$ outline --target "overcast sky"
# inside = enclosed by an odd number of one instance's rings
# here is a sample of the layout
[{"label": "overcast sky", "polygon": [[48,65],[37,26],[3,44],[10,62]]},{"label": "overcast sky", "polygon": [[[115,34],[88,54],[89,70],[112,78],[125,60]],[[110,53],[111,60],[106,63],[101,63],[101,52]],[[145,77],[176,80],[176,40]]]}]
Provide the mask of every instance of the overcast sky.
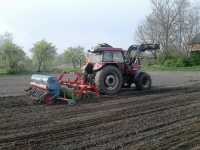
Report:
[{"label": "overcast sky", "polygon": [[14,37],[16,43],[23,47],[26,52],[28,52],[35,42],[40,40],[45,39],[55,44],[60,54],[65,47],[81,45],[88,49],[98,43],[106,42],[116,47],[126,48],[134,42],[134,32],[138,24],[144,20],[145,16],[149,14],[150,10],[150,4],[149,0],[0,0],[0,33],[9,32],[13,33]]}]

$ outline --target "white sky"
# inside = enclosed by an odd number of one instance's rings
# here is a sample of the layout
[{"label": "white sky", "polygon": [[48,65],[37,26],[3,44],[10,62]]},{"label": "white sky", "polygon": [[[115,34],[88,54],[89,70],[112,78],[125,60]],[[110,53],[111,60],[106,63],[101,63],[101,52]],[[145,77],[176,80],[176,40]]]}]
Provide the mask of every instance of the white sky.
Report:
[{"label": "white sky", "polygon": [[150,0],[0,0],[0,33],[9,32],[13,33],[14,37],[16,43],[23,47],[26,52],[30,54],[29,50],[37,40],[45,39],[54,43],[58,49],[59,54],[67,47],[80,45],[89,48],[96,45],[98,43],[106,42],[116,47],[126,48],[134,42],[134,32],[138,24],[141,23],[145,16],[149,14],[150,10]]}]

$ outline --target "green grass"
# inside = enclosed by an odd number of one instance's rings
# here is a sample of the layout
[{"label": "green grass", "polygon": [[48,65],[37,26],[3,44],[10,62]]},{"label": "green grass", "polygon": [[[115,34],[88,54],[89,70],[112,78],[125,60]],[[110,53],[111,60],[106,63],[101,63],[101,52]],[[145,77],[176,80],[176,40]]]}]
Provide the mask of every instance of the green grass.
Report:
[{"label": "green grass", "polygon": [[69,72],[80,72],[81,70],[81,68],[76,67],[78,68],[69,67],[68,68],[64,68],[64,71]]},{"label": "green grass", "polygon": [[7,75],[8,73],[8,71],[6,69],[0,68],[0,75]]},{"label": "green grass", "polygon": [[33,71],[29,70],[13,71],[5,68],[0,68],[0,76],[13,75],[28,75],[33,73]]},{"label": "green grass", "polygon": [[152,65],[150,66],[143,66],[143,69],[153,71],[200,71],[200,66],[185,67],[168,67],[160,65]]},{"label": "green grass", "polygon": [[[142,70],[153,71],[200,71],[200,66],[186,67],[168,67],[160,65],[153,65],[149,66],[145,65],[143,67],[142,65]],[[32,72],[27,72],[29,71],[25,72],[26,71],[16,73],[14,74],[9,73],[6,69],[4,69],[0,68],[0,76],[9,75],[26,75],[34,73]],[[67,72],[81,72],[81,68],[78,68],[68,67],[61,70],[57,70],[57,69],[52,72],[56,73],[60,73],[64,71]]]},{"label": "green grass", "polygon": [[9,76],[7,75],[11,76],[14,75],[12,76],[20,75],[18,76],[23,75],[30,75],[34,73],[30,71],[26,71],[16,72],[11,73],[4,69],[0,69],[0,76]]},{"label": "green grass", "polygon": [[[10,72],[6,69],[4,69],[0,68],[0,76],[11,75],[29,75],[35,73],[37,72],[31,71],[24,71],[13,73]],[[43,72],[39,72],[42,73],[60,73],[64,71],[67,72],[80,72],[81,70],[81,68],[78,68],[69,67],[62,69],[58,69],[56,68],[52,70]]]},{"label": "green grass", "polygon": [[33,70],[24,70],[16,72],[9,71],[8,69],[4,68],[0,68],[0,75],[23,75],[37,73],[62,73],[63,71],[68,72],[80,72],[81,70],[81,68],[79,67],[73,68],[75,67],[67,67],[63,68],[50,68],[49,70],[38,72],[34,69],[35,70],[31,69]]}]

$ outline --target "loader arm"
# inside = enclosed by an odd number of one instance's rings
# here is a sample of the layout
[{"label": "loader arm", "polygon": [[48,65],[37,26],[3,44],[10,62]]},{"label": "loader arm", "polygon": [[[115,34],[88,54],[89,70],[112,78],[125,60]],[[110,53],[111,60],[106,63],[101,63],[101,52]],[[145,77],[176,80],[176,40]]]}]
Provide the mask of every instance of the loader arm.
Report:
[{"label": "loader arm", "polygon": [[142,53],[146,51],[151,51],[151,52],[156,50],[159,49],[160,49],[160,45],[158,44],[143,44],[139,45],[131,45],[128,50],[126,56],[126,58],[129,64],[132,64],[136,62],[137,60],[138,62],[140,58]]}]

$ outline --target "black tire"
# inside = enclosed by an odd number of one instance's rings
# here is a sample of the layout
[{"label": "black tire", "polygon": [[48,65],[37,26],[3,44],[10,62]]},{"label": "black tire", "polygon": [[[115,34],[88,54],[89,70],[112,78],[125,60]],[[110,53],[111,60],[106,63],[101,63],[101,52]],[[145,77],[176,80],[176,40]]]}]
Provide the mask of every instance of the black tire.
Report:
[{"label": "black tire", "polygon": [[146,74],[148,73],[142,72],[136,80],[135,83],[137,91],[138,90],[146,90],[151,89],[151,87],[152,81],[150,75]]},{"label": "black tire", "polygon": [[98,88],[102,94],[106,94],[110,95],[115,94],[121,89],[123,83],[123,79],[122,74],[118,68],[114,66],[105,66],[105,67],[96,73],[95,79],[95,83]]}]

